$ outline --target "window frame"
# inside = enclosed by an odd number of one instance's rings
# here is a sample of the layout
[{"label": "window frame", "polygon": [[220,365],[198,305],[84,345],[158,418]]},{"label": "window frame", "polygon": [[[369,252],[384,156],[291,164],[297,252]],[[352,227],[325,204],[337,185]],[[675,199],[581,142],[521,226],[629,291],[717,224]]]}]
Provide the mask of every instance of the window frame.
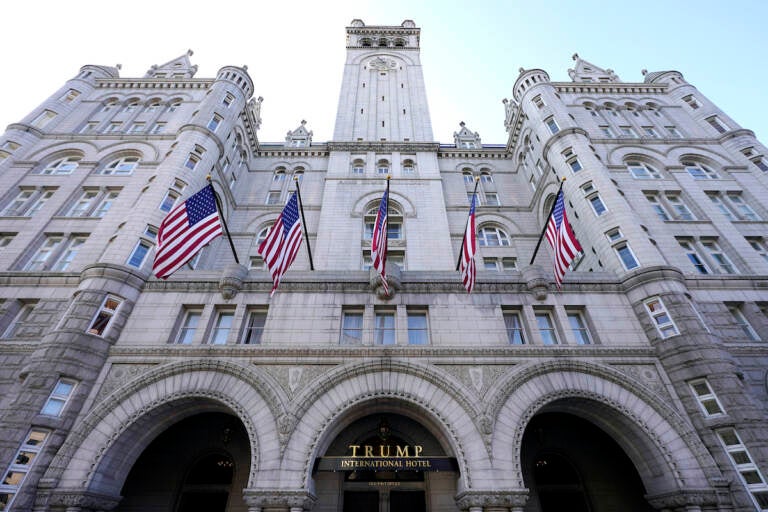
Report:
[{"label": "window frame", "polygon": [[[124,299],[112,294],[108,294],[103,300],[100,306],[93,317],[86,332],[93,335],[104,337],[108,334],[114,319],[118,315]],[[100,322],[105,322],[101,327]],[[114,308],[110,306],[114,304]]]},{"label": "window frame", "polygon": [[[57,380],[46,401],[38,414],[51,417],[61,417],[65,409],[77,388],[78,381],[74,379],[61,377]],[[56,390],[63,386],[69,386],[67,391],[64,393]],[[56,404],[55,406],[51,404]]]},{"label": "window frame", "polygon": [[[243,325],[243,332],[239,342],[243,345],[261,345],[263,341],[266,325],[268,313],[267,306],[263,307],[251,307],[246,310],[245,321]],[[255,320],[261,320],[261,324],[257,325]]]},{"label": "window frame", "polygon": [[654,296],[648,298],[643,301],[644,308],[661,339],[666,339],[680,334],[679,330],[660,296]]}]

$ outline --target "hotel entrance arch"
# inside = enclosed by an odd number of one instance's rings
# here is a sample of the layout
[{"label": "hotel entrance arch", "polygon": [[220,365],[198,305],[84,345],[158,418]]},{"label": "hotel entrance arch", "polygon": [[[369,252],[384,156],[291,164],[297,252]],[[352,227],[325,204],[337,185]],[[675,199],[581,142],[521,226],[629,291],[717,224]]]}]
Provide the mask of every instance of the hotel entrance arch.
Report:
[{"label": "hotel entrance arch", "polygon": [[434,435],[418,421],[404,415],[390,412],[382,412],[368,415],[352,421],[334,438],[322,455],[315,462],[313,473],[317,502],[312,512],[436,512],[457,510],[454,499],[459,473],[456,461],[440,443]]}]

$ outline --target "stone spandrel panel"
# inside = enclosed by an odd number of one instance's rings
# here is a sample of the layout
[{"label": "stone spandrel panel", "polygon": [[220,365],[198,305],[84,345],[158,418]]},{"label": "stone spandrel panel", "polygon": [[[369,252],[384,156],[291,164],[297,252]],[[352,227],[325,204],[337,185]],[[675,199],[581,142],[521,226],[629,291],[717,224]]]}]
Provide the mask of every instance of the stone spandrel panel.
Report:
[{"label": "stone spandrel panel", "polygon": [[304,390],[315,381],[317,377],[326,373],[337,366],[332,364],[326,365],[303,365],[275,364],[263,365],[254,363],[257,368],[273,377],[285,391],[289,397],[293,398]]},{"label": "stone spandrel panel", "polygon": [[612,366],[630,377],[632,382],[637,382],[652,390],[657,396],[672,399],[656,367],[651,364],[616,364]]},{"label": "stone spandrel panel", "polygon": [[445,364],[441,364],[435,365],[440,369],[448,373],[459,382],[467,389],[475,393],[478,399],[482,399],[488,391],[500,377],[510,372],[516,366],[514,363],[501,365],[488,365],[480,363],[476,364],[463,364],[459,365]]},{"label": "stone spandrel panel", "polygon": [[99,403],[110,394],[122,386],[134,380],[151,369],[157,366],[156,364],[138,363],[117,363],[112,364],[93,402],[95,404]]}]

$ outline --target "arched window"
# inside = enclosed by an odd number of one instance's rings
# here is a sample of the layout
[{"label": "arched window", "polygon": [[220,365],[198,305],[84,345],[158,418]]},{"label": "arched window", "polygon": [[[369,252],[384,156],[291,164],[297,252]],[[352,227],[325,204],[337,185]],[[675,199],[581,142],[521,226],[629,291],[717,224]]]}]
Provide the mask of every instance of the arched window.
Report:
[{"label": "arched window", "polygon": [[365,170],[365,165],[364,161],[360,159],[357,159],[353,161],[352,166],[352,173],[355,174],[364,174]]},{"label": "arched window", "polygon": [[711,169],[703,164],[692,160],[686,160],[681,162],[688,173],[695,179],[715,179],[719,176]]},{"label": "arched window", "polygon": [[379,38],[378,45],[380,47],[386,47],[388,46],[388,42],[386,39],[382,38],[380,40]]},{"label": "arched window", "polygon": [[101,170],[101,174],[106,175],[130,175],[138,165],[139,157],[135,156],[125,156],[112,161]]},{"label": "arched window", "polygon": [[406,46],[406,44],[405,40],[399,38],[395,40],[394,45],[396,47],[402,47]]},{"label": "arched window", "polygon": [[147,103],[146,110],[148,112],[156,112],[160,110],[161,104],[160,100],[158,99],[152,99]]},{"label": "arched window", "polygon": [[493,183],[493,178],[490,172],[486,170],[482,170],[480,174],[481,182],[485,184],[488,184]]},{"label": "arched window", "polygon": [[372,45],[372,41],[368,38],[364,38],[360,40],[360,46],[365,47],[371,47]]},{"label": "arched window", "polygon": [[305,171],[303,167],[298,167],[294,169],[293,174],[293,175],[297,182],[302,182],[304,175]]},{"label": "arched window", "polygon": [[169,103],[168,108],[168,112],[174,112],[180,108],[182,103],[182,99],[174,99]]},{"label": "arched window", "polygon": [[658,171],[651,166],[638,160],[631,160],[626,162],[627,168],[634,178],[639,179],[658,179],[661,177]]},{"label": "arched window", "polygon": [[493,247],[500,246],[510,246],[510,240],[506,232],[496,226],[490,225],[480,226],[477,233],[478,243],[481,246]]},{"label": "arched window", "polygon": [[123,112],[128,113],[134,112],[137,108],[139,104],[139,100],[137,99],[132,99],[127,102],[126,103],[123,109]]},{"label": "arched window", "polygon": [[80,157],[74,156],[68,156],[70,157],[61,158],[54,161],[45,166],[40,172],[41,174],[52,175],[64,175],[71,174],[78,166]]},{"label": "arched window", "polygon": [[462,172],[463,181],[468,184],[470,184],[474,182],[474,177],[472,171],[469,169],[464,169]]},{"label": "arched window", "polygon": [[[388,241],[399,240],[404,240],[403,223],[403,215],[400,209],[390,202],[387,220],[388,227],[387,232]],[[364,217],[365,226],[364,227],[364,240],[371,240],[375,221],[379,206],[378,201],[375,205],[369,208]]]},{"label": "arched window", "polygon": [[388,161],[384,159],[378,161],[377,166],[377,172],[378,174],[382,174],[384,175],[389,174],[390,170],[390,166]]},{"label": "arched window", "polygon": [[111,110],[116,106],[118,102],[116,98],[112,98],[105,101],[101,109],[101,112],[107,112]]},{"label": "arched window", "polygon": [[275,170],[273,177],[273,182],[283,182],[285,179],[285,168],[280,167]]},{"label": "arched window", "polygon": [[402,168],[402,173],[405,175],[411,175],[415,174],[415,164],[412,159],[407,159],[403,161]]}]

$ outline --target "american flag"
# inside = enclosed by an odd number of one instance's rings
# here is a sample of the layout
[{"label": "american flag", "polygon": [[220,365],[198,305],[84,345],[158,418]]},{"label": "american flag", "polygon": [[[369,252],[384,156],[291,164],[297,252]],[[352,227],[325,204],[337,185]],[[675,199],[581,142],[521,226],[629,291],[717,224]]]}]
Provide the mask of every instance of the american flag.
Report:
[{"label": "american flag", "polygon": [[258,248],[258,252],[263,258],[273,278],[273,287],[271,292],[272,296],[278,287],[281,279],[295,259],[302,241],[302,228],[299,219],[299,212],[297,194],[294,192],[264,240]]},{"label": "american flag", "polygon": [[158,244],[153,265],[153,272],[159,279],[166,279],[174,272],[192,258],[207,244],[222,234],[221,218],[217,209],[214,190],[210,184],[170,211],[160,225],[157,236]]},{"label": "american flag", "polygon": [[561,287],[563,277],[570,264],[576,256],[582,249],[568,221],[564,205],[564,198],[562,190],[560,190],[556,199],[555,206],[549,220],[546,231],[547,238],[554,251],[554,275],[557,286]]},{"label": "american flag", "polygon": [[468,292],[471,293],[475,283],[476,273],[476,267],[474,257],[476,253],[476,247],[477,241],[476,232],[475,217],[476,195],[473,194],[466,228],[462,245],[462,251],[460,263],[460,270],[463,283]]},{"label": "american flag", "polygon": [[371,248],[371,255],[373,267],[380,273],[385,295],[389,295],[388,285],[386,277],[387,236],[388,208],[388,191],[387,189],[382,197],[379,209],[377,213],[373,229]]}]

